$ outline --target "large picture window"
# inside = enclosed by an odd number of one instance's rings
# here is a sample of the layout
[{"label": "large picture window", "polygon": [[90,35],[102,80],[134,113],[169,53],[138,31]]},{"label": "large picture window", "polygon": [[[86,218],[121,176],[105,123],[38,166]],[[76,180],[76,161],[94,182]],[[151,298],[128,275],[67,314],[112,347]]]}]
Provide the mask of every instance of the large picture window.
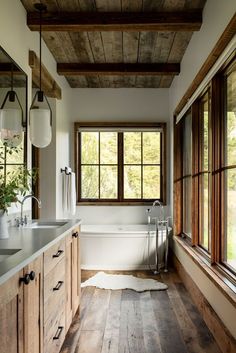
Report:
[{"label": "large picture window", "polygon": [[214,264],[217,269],[224,272],[227,277],[235,281],[236,275],[236,59],[235,55],[230,57],[199,96],[191,105],[191,110],[186,113],[175,126],[175,149],[174,153],[175,159],[174,173],[175,211],[175,233],[184,237],[188,236],[192,248],[197,250],[197,254],[203,256],[209,265]]},{"label": "large picture window", "polygon": [[236,63],[233,63],[226,71],[224,78],[224,111],[223,146],[223,185],[224,205],[223,209],[224,213],[224,231],[223,229],[224,238],[222,242],[222,260],[226,265],[230,267],[236,272]]},{"label": "large picture window", "polygon": [[104,124],[102,126],[79,124],[75,124],[77,145],[76,152],[77,172],[78,202],[126,202],[130,203],[137,202],[146,202],[158,199],[165,203],[165,190],[164,186],[165,176],[165,162],[164,158],[165,144],[165,124],[136,125],[131,124],[124,127]]}]

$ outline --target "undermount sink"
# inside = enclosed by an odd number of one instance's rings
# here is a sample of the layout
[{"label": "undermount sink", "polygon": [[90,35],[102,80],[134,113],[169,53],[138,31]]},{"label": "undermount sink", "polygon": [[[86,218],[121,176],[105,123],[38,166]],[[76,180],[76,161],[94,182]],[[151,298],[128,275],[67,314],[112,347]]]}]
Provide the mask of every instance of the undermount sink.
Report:
[{"label": "undermount sink", "polygon": [[28,224],[23,227],[25,228],[40,229],[44,229],[57,228],[65,225],[68,222],[56,221],[38,221],[33,221],[33,222]]},{"label": "undermount sink", "polygon": [[16,253],[22,249],[0,249],[0,262],[3,261],[10,256],[15,254]]}]

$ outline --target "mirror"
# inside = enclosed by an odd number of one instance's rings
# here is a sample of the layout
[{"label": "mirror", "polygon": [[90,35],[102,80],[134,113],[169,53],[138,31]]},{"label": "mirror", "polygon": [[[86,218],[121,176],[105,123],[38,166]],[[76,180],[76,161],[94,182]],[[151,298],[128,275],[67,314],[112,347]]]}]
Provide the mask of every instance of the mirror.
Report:
[{"label": "mirror", "polygon": [[[0,49],[0,108],[3,104],[8,92],[14,90],[18,99],[13,102],[14,103],[9,102],[15,108],[19,108],[20,103],[23,113],[23,129],[22,140],[17,147],[18,148],[5,147],[1,139],[0,140],[0,149],[1,153],[0,164],[0,175],[6,180],[9,172],[12,172],[23,165],[27,165],[27,75],[21,69],[4,50],[1,46]],[[7,99],[4,110],[8,103]],[[16,107],[13,105],[18,105],[18,107]]]}]

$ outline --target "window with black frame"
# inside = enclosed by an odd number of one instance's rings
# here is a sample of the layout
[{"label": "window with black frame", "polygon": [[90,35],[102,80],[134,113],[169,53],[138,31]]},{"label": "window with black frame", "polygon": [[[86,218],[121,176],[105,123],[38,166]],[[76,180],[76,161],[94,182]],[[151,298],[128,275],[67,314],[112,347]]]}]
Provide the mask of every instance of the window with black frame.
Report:
[{"label": "window with black frame", "polygon": [[77,139],[77,150],[78,200],[81,202],[142,202],[158,199],[165,203],[165,189],[164,185],[165,177],[165,162],[164,158],[165,144],[165,124],[161,124],[149,126],[132,125],[123,127],[109,126],[98,127],[91,125],[88,127],[84,127],[78,124]]}]

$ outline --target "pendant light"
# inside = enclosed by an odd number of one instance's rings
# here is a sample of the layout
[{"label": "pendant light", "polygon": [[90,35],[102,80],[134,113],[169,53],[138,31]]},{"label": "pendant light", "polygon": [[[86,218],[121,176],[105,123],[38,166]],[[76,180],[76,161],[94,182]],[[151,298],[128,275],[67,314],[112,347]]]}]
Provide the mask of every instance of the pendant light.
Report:
[{"label": "pendant light", "polygon": [[41,62],[42,50],[42,46],[41,42],[42,40],[41,36],[42,28],[42,12],[48,10],[45,4],[38,3],[33,6],[40,12],[40,32],[39,30],[40,38],[40,44],[39,48],[40,54],[40,70],[39,75],[40,73],[39,90],[35,94],[30,108],[29,115],[29,119],[30,139],[32,144],[38,148],[42,148],[46,147],[50,144],[52,136],[52,112],[47,98],[42,90],[41,85],[41,69],[42,64]]},{"label": "pendant light", "polygon": [[3,144],[9,147],[15,147],[19,145],[22,141],[23,135],[23,110],[19,99],[17,94],[13,88],[13,63],[11,66],[11,90],[7,92],[3,102],[0,109],[0,138]]}]

